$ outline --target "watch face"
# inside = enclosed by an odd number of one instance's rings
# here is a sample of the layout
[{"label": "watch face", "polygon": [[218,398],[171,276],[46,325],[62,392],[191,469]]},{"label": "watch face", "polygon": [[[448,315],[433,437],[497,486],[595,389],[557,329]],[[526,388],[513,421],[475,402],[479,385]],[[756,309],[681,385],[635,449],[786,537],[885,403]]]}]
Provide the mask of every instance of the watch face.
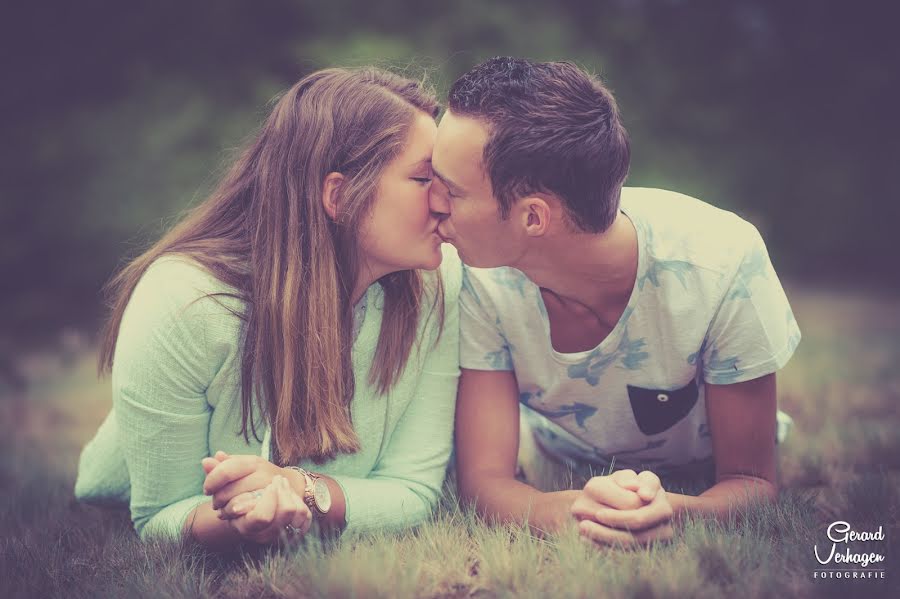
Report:
[{"label": "watch face", "polygon": [[329,489],[325,481],[319,479],[315,482],[313,491],[316,504],[322,513],[327,513],[331,506],[331,498]]}]

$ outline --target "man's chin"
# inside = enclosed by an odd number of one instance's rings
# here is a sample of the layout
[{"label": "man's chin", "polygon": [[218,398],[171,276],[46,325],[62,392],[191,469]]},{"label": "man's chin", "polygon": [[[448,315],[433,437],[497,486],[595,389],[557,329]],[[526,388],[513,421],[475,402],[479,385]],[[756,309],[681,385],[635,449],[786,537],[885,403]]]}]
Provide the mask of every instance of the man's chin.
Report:
[{"label": "man's chin", "polygon": [[464,250],[455,245],[457,252],[460,259],[466,266],[477,268],[492,268],[501,266],[505,266],[494,261],[485,260],[483,256],[471,256]]}]

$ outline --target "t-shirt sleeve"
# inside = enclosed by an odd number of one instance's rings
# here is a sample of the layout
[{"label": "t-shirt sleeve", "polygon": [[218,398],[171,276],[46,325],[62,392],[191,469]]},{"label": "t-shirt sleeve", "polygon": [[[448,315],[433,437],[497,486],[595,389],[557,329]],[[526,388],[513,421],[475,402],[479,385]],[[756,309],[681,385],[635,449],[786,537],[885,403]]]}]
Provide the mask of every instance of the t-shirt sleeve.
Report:
[{"label": "t-shirt sleeve", "polygon": [[749,232],[741,261],[722,299],[717,312],[710,326],[701,351],[704,382],[715,384],[731,384],[754,379],[779,370],[787,363],[800,341],[801,334],[785,293],[772,264],[764,242],[756,228],[748,224]]},{"label": "t-shirt sleeve", "polygon": [[467,369],[480,370],[513,370],[513,364],[509,345],[502,332],[494,304],[488,298],[487,291],[475,275],[471,273],[469,267],[464,266],[462,286],[459,297],[460,317],[460,366]]}]

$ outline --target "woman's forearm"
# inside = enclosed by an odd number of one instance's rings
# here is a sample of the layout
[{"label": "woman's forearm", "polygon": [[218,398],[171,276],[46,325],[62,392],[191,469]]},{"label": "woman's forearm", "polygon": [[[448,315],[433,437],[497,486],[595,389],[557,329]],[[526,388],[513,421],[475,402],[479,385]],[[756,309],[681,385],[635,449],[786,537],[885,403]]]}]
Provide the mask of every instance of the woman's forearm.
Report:
[{"label": "woman's forearm", "polygon": [[219,519],[217,511],[212,508],[212,499],[199,505],[189,514],[185,522],[183,532],[186,538],[202,545],[213,551],[224,552],[237,549],[244,541],[238,532],[225,520]]}]

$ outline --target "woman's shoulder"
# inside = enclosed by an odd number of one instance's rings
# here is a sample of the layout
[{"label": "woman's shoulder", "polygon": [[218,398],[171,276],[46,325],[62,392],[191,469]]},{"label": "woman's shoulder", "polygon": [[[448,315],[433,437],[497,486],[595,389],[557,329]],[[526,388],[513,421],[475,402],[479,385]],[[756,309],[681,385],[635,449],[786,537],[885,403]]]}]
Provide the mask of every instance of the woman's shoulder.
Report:
[{"label": "woman's shoulder", "polygon": [[193,258],[183,255],[167,254],[156,259],[147,268],[134,288],[123,315],[122,327],[134,333],[163,328],[181,331],[188,336],[202,332],[205,336],[218,331],[230,336],[239,319],[237,315],[242,309],[242,302],[232,295],[237,291],[221,281],[207,269]]},{"label": "woman's shoulder", "polygon": [[237,294],[237,290],[227,285],[195,259],[189,256],[177,254],[166,254],[154,260],[147,268],[138,282],[132,295],[132,301],[137,297],[149,300],[156,299],[171,306],[186,307],[185,303],[193,303],[197,301]]}]

